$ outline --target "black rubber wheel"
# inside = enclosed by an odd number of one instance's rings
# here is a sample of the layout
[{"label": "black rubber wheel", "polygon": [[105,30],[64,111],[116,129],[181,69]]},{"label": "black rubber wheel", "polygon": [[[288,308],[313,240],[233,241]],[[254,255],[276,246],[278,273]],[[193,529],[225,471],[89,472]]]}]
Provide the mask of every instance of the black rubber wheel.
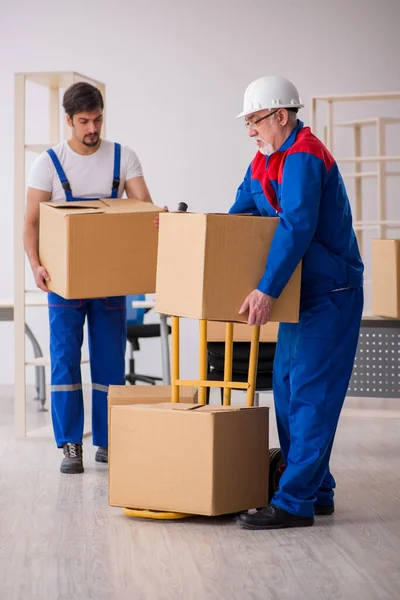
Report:
[{"label": "black rubber wheel", "polygon": [[282,452],[280,448],[274,448],[270,450],[270,458],[269,481],[269,501],[270,503],[275,493],[279,488],[279,482],[282,475],[284,471],[286,466],[283,460]]}]

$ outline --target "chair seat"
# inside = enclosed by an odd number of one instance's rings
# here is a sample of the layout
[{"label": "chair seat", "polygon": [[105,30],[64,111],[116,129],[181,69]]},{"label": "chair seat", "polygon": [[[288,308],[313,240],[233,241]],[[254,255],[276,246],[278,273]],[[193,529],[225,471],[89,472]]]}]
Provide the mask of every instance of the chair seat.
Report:
[{"label": "chair seat", "polygon": [[[208,354],[208,362],[211,367],[217,370],[224,370],[224,358],[222,357],[213,356],[212,354]],[[233,372],[247,373],[249,368],[249,360],[245,361],[233,360],[232,364],[232,368]],[[273,359],[265,360],[259,359],[257,367],[258,373],[267,372],[272,372],[273,368]]]},{"label": "chair seat", "polygon": [[[248,372],[250,352],[250,344],[246,342],[235,342],[233,345],[233,357],[232,366],[233,372],[244,373]],[[258,373],[272,372],[276,345],[275,343],[260,343],[259,347],[258,364]],[[212,342],[207,344],[208,358],[208,363],[214,369],[223,371],[224,367],[225,353],[225,344],[218,342]]]},{"label": "chair seat", "polygon": [[[127,324],[127,336],[128,340],[132,339],[147,338],[160,337],[160,324]],[[168,325],[168,333],[171,333],[171,329]]]},{"label": "chair seat", "polygon": [[[250,342],[233,342],[233,360],[245,361],[249,361],[250,353]],[[276,345],[275,341],[271,343],[267,342],[261,342],[259,345],[259,360],[264,360],[273,359],[275,354]],[[207,347],[208,352],[214,356],[223,357],[225,356],[225,342],[208,342]]]}]

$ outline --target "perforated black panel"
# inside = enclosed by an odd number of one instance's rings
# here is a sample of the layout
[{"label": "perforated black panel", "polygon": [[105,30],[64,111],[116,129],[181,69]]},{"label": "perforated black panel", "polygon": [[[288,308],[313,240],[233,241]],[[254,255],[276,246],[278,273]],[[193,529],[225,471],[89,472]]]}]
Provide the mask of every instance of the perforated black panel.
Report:
[{"label": "perforated black panel", "polygon": [[349,388],[348,395],[356,396],[400,398],[400,321],[372,320],[363,320],[355,364]]}]

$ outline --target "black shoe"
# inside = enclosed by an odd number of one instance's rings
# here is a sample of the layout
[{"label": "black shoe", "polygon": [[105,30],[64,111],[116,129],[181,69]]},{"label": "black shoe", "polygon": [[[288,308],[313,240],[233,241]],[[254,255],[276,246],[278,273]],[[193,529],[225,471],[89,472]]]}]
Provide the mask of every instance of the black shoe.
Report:
[{"label": "black shoe", "polygon": [[335,510],[334,504],[330,505],[325,505],[315,504],[314,507],[314,512],[316,516],[328,516],[333,514]]},{"label": "black shoe", "polygon": [[95,461],[97,462],[104,463],[108,463],[108,448],[100,447],[99,447],[96,453],[95,457]]},{"label": "black shoe", "polygon": [[300,517],[287,512],[287,511],[272,504],[252,514],[244,513],[238,518],[238,523],[242,528],[251,529],[277,529],[293,527],[303,527],[312,526],[314,523],[314,517]]},{"label": "black shoe", "polygon": [[61,473],[74,474],[84,473],[82,455],[82,445],[80,444],[68,443],[63,446],[64,457],[61,464],[60,469]]}]

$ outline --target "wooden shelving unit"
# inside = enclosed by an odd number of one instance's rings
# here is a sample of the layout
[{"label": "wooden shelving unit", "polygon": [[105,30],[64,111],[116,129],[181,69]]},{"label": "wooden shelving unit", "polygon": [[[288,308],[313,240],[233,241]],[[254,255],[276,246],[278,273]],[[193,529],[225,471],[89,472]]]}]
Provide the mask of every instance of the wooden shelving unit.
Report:
[{"label": "wooden shelving unit", "polygon": [[[105,99],[105,84],[76,72],[34,72],[15,74],[15,159],[14,168],[15,172],[14,231],[14,298],[7,300],[8,304],[13,307],[14,315],[14,325],[15,347],[14,353],[15,373],[15,429],[17,437],[52,437],[51,427],[43,428],[28,433],[26,425],[26,366],[43,367],[49,364],[49,357],[39,357],[27,361],[25,343],[25,310],[27,306],[34,307],[47,307],[47,298],[45,294],[39,291],[35,292],[26,289],[25,268],[25,257],[23,243],[23,229],[25,209],[26,185],[25,177],[26,159],[26,152],[42,153],[52,146],[69,137],[69,129],[65,122],[63,130],[64,136],[60,137],[60,91],[79,81],[85,81],[98,87]],[[48,88],[49,92],[49,104],[47,108],[50,130],[50,138],[48,143],[26,144],[26,127],[27,121],[26,106],[27,102],[26,95],[27,81]],[[86,357],[81,363],[88,362]],[[103,134],[106,132],[103,125]]]}]

